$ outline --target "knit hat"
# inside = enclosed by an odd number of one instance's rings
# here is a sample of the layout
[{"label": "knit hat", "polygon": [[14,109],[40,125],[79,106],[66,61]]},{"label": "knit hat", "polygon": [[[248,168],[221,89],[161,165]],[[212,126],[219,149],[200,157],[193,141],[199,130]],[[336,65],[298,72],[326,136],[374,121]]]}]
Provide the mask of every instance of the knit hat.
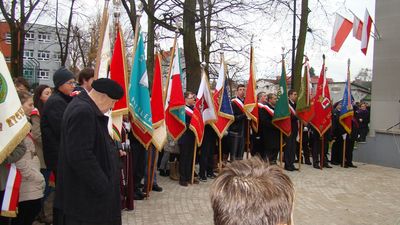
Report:
[{"label": "knit hat", "polygon": [[124,94],[124,92],[121,86],[116,82],[110,79],[106,78],[102,78],[95,80],[92,84],[92,88],[101,93],[103,93],[107,95],[109,97],[113,99],[118,100],[122,98]]},{"label": "knit hat", "polygon": [[53,82],[55,86],[56,89],[68,81],[72,79],[75,79],[74,74],[66,68],[62,67],[55,72],[53,76]]}]

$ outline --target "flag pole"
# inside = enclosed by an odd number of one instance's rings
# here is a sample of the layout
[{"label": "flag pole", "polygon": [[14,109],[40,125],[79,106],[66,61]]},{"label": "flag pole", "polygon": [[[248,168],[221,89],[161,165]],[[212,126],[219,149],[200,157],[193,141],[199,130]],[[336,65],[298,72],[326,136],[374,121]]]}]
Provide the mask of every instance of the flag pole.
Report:
[{"label": "flag pole", "polygon": [[197,149],[197,144],[195,140],[194,147],[193,152],[194,152],[192,164],[192,169],[191,180],[191,184],[194,184],[194,180],[195,166],[196,153]]},{"label": "flag pole", "polygon": [[[247,119],[247,128],[246,143],[246,158],[249,159],[249,155],[250,141],[250,133],[251,125],[250,120]],[[255,107],[257,107],[256,105]]]},{"label": "flag pole", "polygon": [[147,181],[146,194],[146,198],[150,197],[149,196],[150,188],[151,168],[151,163],[152,153],[151,149],[147,149],[147,157],[148,155],[147,164]]},{"label": "flag pole", "polygon": [[303,134],[303,121],[301,121],[300,123],[300,127],[299,134],[300,138],[299,142],[300,140],[299,151],[299,172],[301,168],[302,152],[303,148],[302,150]]},{"label": "flag pole", "polygon": [[321,135],[321,156],[320,165],[320,169],[323,170],[324,160],[324,137],[325,136]]},{"label": "flag pole", "polygon": [[346,166],[345,165],[345,161],[346,147],[346,141],[347,133],[342,135],[343,139],[343,146],[342,161],[342,167]]},{"label": "flag pole", "polygon": [[135,57],[136,50],[137,46],[138,39],[139,37],[139,33],[140,21],[142,14],[143,6],[140,2],[138,5],[138,10],[136,22],[135,26],[134,41],[133,53],[133,57]]},{"label": "flag pole", "polygon": [[219,158],[218,169],[219,173],[221,172],[222,168],[222,139],[220,136],[219,141]]},{"label": "flag pole", "polygon": [[104,5],[102,16],[102,18],[100,30],[100,36],[98,50],[95,62],[96,62],[95,66],[94,79],[96,80],[98,77],[98,75],[100,67],[101,54],[103,45],[103,41],[106,34],[105,35],[105,31],[108,21],[108,8],[109,0],[105,0]]},{"label": "flag pole", "polygon": [[[154,151],[154,159],[152,161],[153,164],[152,165],[151,179],[150,182],[151,185],[150,186],[151,190],[150,188],[151,191],[154,183],[154,179],[156,168],[156,164],[157,166],[156,162],[158,158],[158,152],[154,145],[150,145],[154,147],[151,147],[150,151]],[[148,196],[149,194],[151,192],[148,192]]]},{"label": "flag pole", "polygon": [[280,132],[280,152],[279,156],[280,160],[280,165],[282,168],[282,162],[283,158],[282,160],[283,148],[283,134],[281,130]]},{"label": "flag pole", "polygon": [[[176,49],[175,50],[176,46],[177,39],[179,32],[179,27],[177,23],[177,27],[175,31],[175,35],[173,43],[173,46],[171,52],[170,61],[168,71],[166,82],[166,84],[165,88],[167,89],[169,85],[170,75],[172,68],[174,57]],[[163,100],[165,104],[166,95],[164,95],[164,99]],[[163,92],[165,93],[168,91],[164,89]]]}]

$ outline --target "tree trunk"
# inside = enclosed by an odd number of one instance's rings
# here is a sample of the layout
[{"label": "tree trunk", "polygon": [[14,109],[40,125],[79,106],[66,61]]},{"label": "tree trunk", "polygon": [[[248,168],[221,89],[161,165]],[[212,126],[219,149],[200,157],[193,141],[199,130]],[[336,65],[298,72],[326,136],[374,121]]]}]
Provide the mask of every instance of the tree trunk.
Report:
[{"label": "tree trunk", "polygon": [[[154,60],[154,40],[155,34],[154,27],[155,27],[153,19],[150,16],[148,19],[148,29],[147,48],[147,70],[149,85],[149,89],[151,89],[152,85],[153,78]],[[148,0],[148,10],[154,14],[154,0]]]},{"label": "tree trunk", "polygon": [[10,28],[11,40],[11,62],[10,66],[11,71],[10,71],[12,76],[15,77],[22,76],[22,75],[19,71],[18,66],[19,68],[19,64],[24,63],[19,61],[19,50],[18,39],[19,37],[17,28],[9,24]]},{"label": "tree trunk", "polygon": [[308,0],[302,0],[302,3],[301,18],[299,36],[298,40],[297,49],[294,68],[293,73],[294,79],[294,83],[292,87],[298,92],[300,91],[301,81],[301,75],[304,52],[305,45],[308,26],[308,13],[309,15],[308,6]]},{"label": "tree trunk", "polygon": [[184,52],[186,68],[186,90],[196,92],[200,83],[201,74],[199,57],[198,50],[195,33],[195,20],[196,0],[185,0],[184,6],[183,23],[183,31],[184,35],[183,36]]}]

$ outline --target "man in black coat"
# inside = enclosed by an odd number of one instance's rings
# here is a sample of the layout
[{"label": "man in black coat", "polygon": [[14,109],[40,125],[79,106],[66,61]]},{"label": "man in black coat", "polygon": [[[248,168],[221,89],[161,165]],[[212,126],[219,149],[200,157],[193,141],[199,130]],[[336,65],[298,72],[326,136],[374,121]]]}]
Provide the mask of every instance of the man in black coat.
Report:
[{"label": "man in black coat", "polygon": [[243,159],[243,157],[245,146],[245,140],[247,137],[248,121],[244,109],[245,86],[241,83],[237,88],[237,93],[236,97],[232,99],[231,103],[235,121],[230,125],[228,134],[230,138],[231,145],[230,146],[230,160],[233,161],[237,159],[239,160]]},{"label": "man in black coat", "polygon": [[47,169],[52,170],[56,176],[56,174],[60,143],[61,124],[64,112],[68,104],[72,99],[70,95],[73,91],[75,87],[75,80],[74,76],[71,71],[64,68],[60,68],[60,69],[56,71],[53,77],[53,81],[55,86],[55,90],[44,105],[43,112],[41,116],[41,128],[43,147],[43,151],[45,162]]},{"label": "man in black coat", "polygon": [[[190,125],[196,98],[195,94],[188,91],[184,93],[186,105],[185,109],[185,113],[186,129],[182,136],[179,138],[178,143],[180,151],[179,158],[179,175],[180,173],[179,184],[182,186],[187,186],[191,182],[192,172],[192,167],[194,154],[195,140],[195,136],[193,132],[189,127]],[[195,183],[198,183],[198,180],[195,180]]]},{"label": "man in black coat", "polygon": [[266,156],[271,164],[276,164],[277,157],[280,147],[280,130],[273,125],[272,121],[277,100],[277,96],[273,93],[267,94],[267,101],[268,101],[265,105],[264,110],[260,111],[259,112],[261,132],[261,138],[264,147],[266,151]]},{"label": "man in black coat", "polygon": [[289,99],[289,107],[291,114],[291,133],[286,139],[286,144],[284,154],[285,170],[292,171],[298,170],[294,165],[295,160],[295,156],[297,149],[296,139],[298,134],[298,121],[295,110],[296,110],[297,92],[292,89],[288,91]]},{"label": "man in black coat", "polygon": [[61,138],[58,172],[58,180],[54,205],[57,213],[54,219],[54,224],[63,225],[72,225],[76,224],[85,225],[121,225],[120,195],[119,182],[120,175],[118,165],[118,151],[114,142],[110,136],[107,126],[109,118],[103,114],[108,112],[123,95],[123,90],[116,82],[106,78],[102,78],[93,82],[92,86],[93,88],[89,94],[80,94],[70,103],[65,111],[62,123]]}]

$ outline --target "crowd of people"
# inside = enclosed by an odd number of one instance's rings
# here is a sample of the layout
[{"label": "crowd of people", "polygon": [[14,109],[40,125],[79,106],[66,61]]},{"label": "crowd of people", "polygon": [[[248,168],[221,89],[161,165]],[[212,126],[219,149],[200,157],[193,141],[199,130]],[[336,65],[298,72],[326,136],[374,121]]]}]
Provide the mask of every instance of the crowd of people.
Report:
[{"label": "crowd of people", "polygon": [[[218,136],[211,125],[205,126],[203,143],[194,156],[195,134],[188,128],[176,142],[170,137],[159,155],[151,144],[147,150],[133,134],[128,115],[124,117],[120,142],[112,140],[107,129],[108,117],[105,115],[123,95],[123,89],[114,81],[107,79],[94,80],[94,70],[86,67],[78,75],[78,84],[73,72],[61,67],[53,76],[54,88],[44,85],[37,86],[31,95],[28,83],[20,77],[14,81],[24,111],[32,126],[31,131],[25,138],[0,166],[0,201],[2,201],[8,172],[6,165],[15,162],[22,175],[17,218],[0,217],[0,224],[32,224],[34,220],[47,224],[121,224],[121,209],[133,210],[133,200],[141,200],[148,196],[150,191],[164,191],[157,183],[157,174],[152,168],[158,168],[159,176],[168,176],[184,187],[217,178],[216,172],[229,177],[233,170],[235,174],[248,173],[249,165],[258,165],[273,174],[292,191],[293,186],[286,176],[281,175],[272,167],[267,169],[257,160],[240,164],[244,158],[259,158],[271,165],[279,164],[282,159],[285,171],[296,171],[295,162],[305,163],[317,169],[321,167],[332,168],[329,162],[334,165],[344,165],[345,168],[356,167],[352,161],[352,153],[356,142],[365,143],[368,132],[369,111],[367,103],[355,103],[351,134],[347,134],[339,120],[341,105],[340,101],[333,105],[332,128],[323,135],[327,141],[323,142],[318,132],[308,123],[301,127],[295,112],[298,93],[294,90],[288,90],[292,131],[289,136],[281,135],[280,130],[273,125],[272,121],[277,100],[277,94],[261,92],[257,94],[259,117],[258,131],[252,129],[244,108],[245,85],[237,85],[236,96],[230,101],[235,119],[220,141]],[[186,105],[186,126],[189,127],[196,99],[195,93],[188,91],[184,93]],[[212,206],[223,216],[214,215],[214,220],[225,220],[223,214],[227,209],[221,208],[220,196],[212,195]],[[290,209],[285,217],[289,222],[293,199],[292,193],[287,205],[281,206]],[[193,158],[200,168],[193,172]],[[219,162],[219,153],[218,149],[222,149],[222,166]],[[345,156],[343,156],[343,144],[346,139]],[[218,167],[227,167],[223,172],[219,171]],[[219,178],[220,182],[229,182],[224,178]],[[302,131],[302,142],[297,138]],[[303,150],[301,157],[299,152],[300,144]],[[213,189],[219,189],[218,185],[214,184]],[[279,150],[283,146],[283,153]]]}]

